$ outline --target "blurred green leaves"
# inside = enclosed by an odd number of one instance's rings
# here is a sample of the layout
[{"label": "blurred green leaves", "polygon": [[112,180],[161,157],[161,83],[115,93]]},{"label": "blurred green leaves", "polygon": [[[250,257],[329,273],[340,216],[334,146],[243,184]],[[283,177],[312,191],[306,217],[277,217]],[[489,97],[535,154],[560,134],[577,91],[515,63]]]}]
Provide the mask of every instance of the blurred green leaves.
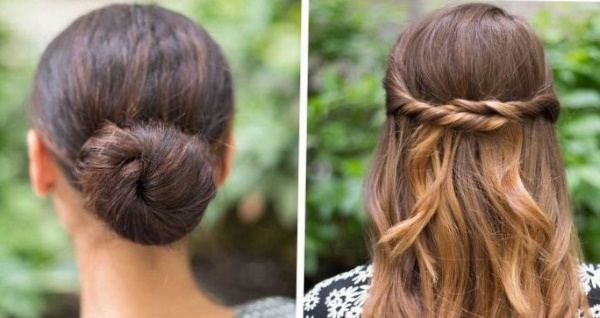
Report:
[{"label": "blurred green leaves", "polygon": [[[0,272],[3,276],[0,280],[0,317],[11,315],[17,317],[38,317],[43,307],[43,294],[51,285],[58,290],[70,290],[75,284],[75,274],[67,275],[57,280],[56,272],[61,272],[64,266],[59,260],[70,256],[65,235],[48,208],[48,204],[33,195],[28,179],[25,140],[27,126],[26,107],[25,102],[31,76],[29,71],[32,66],[14,64],[8,55],[0,54]],[[0,24],[0,52],[11,49],[14,40],[5,25]]]},{"label": "blurred green leaves", "polygon": [[246,199],[258,196],[268,205],[273,205],[280,221],[292,230],[296,224],[297,190],[297,162],[300,38],[300,2],[291,0],[263,1],[250,1],[237,0],[228,2],[202,1],[191,2],[195,20],[203,25],[221,46],[230,63],[236,85],[236,122],[235,126],[236,146],[235,168],[207,214],[203,224],[208,227],[224,215],[220,212],[235,208]]},{"label": "blurred green leaves", "polygon": [[564,157],[571,196],[581,240],[587,261],[600,262],[600,71],[600,18],[597,7],[589,6],[585,13],[585,4],[580,4],[580,9],[576,14],[578,18],[565,14],[561,15],[547,10],[540,11],[533,24],[544,43],[548,57],[553,68],[554,77],[563,109],[558,129]]},{"label": "blurred green leaves", "polygon": [[[364,245],[362,203],[361,199],[362,181],[367,171],[368,161],[376,143],[378,131],[384,116],[380,109],[384,98],[380,83],[389,44],[393,42],[397,32],[395,24],[381,23],[387,13],[402,17],[403,13],[390,4],[335,0],[335,1],[311,1],[309,49],[309,86],[307,170],[306,272],[310,281],[325,277],[366,259],[369,255]],[[321,268],[317,264],[327,264]]]}]

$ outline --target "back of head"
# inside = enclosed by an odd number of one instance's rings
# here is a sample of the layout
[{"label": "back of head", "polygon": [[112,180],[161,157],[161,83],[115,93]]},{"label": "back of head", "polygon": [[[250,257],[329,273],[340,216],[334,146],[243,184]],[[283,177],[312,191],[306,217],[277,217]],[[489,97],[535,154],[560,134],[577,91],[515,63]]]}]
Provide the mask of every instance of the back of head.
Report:
[{"label": "back of head", "polygon": [[559,103],[553,91],[551,73],[541,44],[527,22],[494,6],[486,4],[465,4],[438,10],[412,25],[402,33],[390,55],[385,81],[387,117],[366,187],[366,202],[376,242],[373,252],[374,278],[364,312],[365,317],[566,317],[575,315],[579,307],[586,304],[577,276],[578,249],[560,153],[554,129],[559,113]]},{"label": "back of head", "polygon": [[34,82],[31,101],[31,120],[35,129],[41,134],[44,143],[73,185],[83,193],[88,208],[122,237],[138,243],[162,245],[181,239],[197,225],[207,205],[214,196],[220,164],[223,158],[234,110],[231,78],[227,64],[218,46],[202,28],[183,16],[154,5],[111,5],[82,16],[52,41],[42,56]]}]

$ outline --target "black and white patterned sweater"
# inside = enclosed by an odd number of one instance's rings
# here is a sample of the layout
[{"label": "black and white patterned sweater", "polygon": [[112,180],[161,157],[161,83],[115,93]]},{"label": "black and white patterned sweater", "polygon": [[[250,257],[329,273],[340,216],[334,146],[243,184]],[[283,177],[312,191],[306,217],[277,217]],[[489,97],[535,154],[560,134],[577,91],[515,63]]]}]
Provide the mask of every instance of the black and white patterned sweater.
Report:
[{"label": "black and white patterned sweater", "polygon": [[[304,314],[302,318],[360,318],[364,304],[367,298],[373,271],[372,265],[365,265],[357,267],[350,271],[346,272],[325,280],[317,284],[305,295],[303,309]],[[586,264],[581,264],[579,268],[579,275],[585,292],[589,300],[591,313],[592,318],[600,318],[600,265]],[[580,310],[579,317],[584,317]]]}]

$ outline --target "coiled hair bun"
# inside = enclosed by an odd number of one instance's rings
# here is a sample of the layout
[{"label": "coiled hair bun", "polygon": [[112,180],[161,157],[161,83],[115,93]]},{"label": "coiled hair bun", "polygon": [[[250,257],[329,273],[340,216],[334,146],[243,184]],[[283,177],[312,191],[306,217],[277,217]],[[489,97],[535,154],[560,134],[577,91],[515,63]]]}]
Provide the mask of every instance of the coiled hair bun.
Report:
[{"label": "coiled hair bun", "polygon": [[195,228],[208,204],[214,196],[216,191],[212,164],[208,153],[207,145],[201,141],[199,137],[188,135],[171,126],[158,123],[136,124],[129,128],[120,128],[113,124],[107,124],[90,137],[81,149],[77,162],[75,173],[90,210],[94,212],[121,236],[137,243],[156,245],[168,244],[180,239]]}]

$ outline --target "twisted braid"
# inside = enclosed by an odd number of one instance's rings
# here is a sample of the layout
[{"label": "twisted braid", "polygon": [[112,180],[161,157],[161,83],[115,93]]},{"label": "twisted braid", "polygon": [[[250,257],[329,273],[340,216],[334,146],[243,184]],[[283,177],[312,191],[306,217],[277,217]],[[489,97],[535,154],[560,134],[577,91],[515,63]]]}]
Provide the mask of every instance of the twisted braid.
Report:
[{"label": "twisted braid", "polygon": [[455,99],[445,104],[435,105],[415,99],[404,91],[394,91],[388,111],[389,115],[401,114],[414,118],[420,122],[449,127],[462,130],[475,131],[492,131],[502,127],[511,122],[519,122],[526,118],[532,118],[544,114],[552,123],[557,120],[559,113],[559,104],[554,94],[548,93],[538,95],[526,101],[512,101],[504,102],[496,100],[490,100],[474,101],[462,99]]}]

